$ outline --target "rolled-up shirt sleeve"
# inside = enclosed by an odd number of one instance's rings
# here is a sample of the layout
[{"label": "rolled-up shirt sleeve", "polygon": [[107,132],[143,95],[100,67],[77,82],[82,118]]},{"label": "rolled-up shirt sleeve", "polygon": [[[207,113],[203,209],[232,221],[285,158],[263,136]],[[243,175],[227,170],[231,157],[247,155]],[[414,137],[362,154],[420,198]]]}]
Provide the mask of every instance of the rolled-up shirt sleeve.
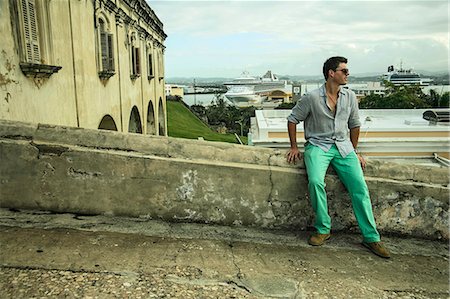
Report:
[{"label": "rolled-up shirt sleeve", "polygon": [[359,112],[358,103],[355,94],[352,92],[350,95],[351,108],[350,117],[349,115],[348,125],[349,129],[362,126],[361,125],[361,124],[359,116]]},{"label": "rolled-up shirt sleeve", "polygon": [[298,100],[291,113],[287,118],[288,121],[292,123],[298,124],[299,122],[304,121],[310,112],[310,98],[308,95],[304,95],[300,100]]}]

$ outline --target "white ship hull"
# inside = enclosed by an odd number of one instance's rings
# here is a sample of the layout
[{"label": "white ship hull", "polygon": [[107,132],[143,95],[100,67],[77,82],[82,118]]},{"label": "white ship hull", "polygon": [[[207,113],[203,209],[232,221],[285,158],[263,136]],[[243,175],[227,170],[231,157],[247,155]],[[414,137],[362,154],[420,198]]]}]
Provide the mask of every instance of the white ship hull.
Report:
[{"label": "white ship hull", "polygon": [[395,85],[407,85],[428,86],[434,81],[430,78],[423,78],[416,72],[411,69],[403,69],[401,65],[399,69],[395,69],[394,66],[389,66],[387,72],[382,75],[381,79],[391,83]]},{"label": "white ship hull", "polygon": [[285,89],[287,85],[286,81],[281,81],[269,70],[263,77],[259,78],[244,76],[236,79],[231,82],[225,83],[229,90],[225,93],[225,97],[231,102],[238,107],[248,107],[253,106],[258,107],[262,107],[265,100],[267,100],[268,96],[272,91]]},{"label": "white ship hull", "polygon": [[236,106],[241,108],[246,107],[254,106],[257,107],[261,105],[261,103],[268,97],[264,97],[253,93],[251,94],[225,94],[226,98]]}]

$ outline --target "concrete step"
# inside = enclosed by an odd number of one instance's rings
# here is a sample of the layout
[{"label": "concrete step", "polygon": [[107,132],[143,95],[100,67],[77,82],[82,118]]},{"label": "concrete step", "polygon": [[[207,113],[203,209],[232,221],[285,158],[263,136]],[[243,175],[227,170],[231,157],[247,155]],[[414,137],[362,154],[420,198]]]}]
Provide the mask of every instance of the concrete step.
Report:
[{"label": "concrete step", "polygon": [[448,244],[442,242],[390,236],[384,236],[383,241],[391,251],[393,257],[387,260],[375,256],[360,244],[360,236],[355,234],[334,233],[329,242],[320,247],[312,247],[307,244],[308,232],[279,231],[256,228],[234,227],[188,223],[168,223],[149,219],[100,216],[83,216],[71,214],[57,214],[35,211],[14,211],[0,208],[0,298],[32,297],[105,298],[337,298],[449,298]]}]

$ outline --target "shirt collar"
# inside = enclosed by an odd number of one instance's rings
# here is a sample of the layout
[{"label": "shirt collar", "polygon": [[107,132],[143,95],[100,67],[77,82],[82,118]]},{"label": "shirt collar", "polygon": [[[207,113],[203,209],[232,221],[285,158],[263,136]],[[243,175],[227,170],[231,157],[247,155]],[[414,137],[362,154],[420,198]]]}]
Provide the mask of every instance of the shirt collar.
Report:
[{"label": "shirt collar", "polygon": [[[319,93],[321,97],[326,97],[326,93],[325,82],[319,89]],[[340,95],[341,94],[344,94],[342,85],[339,90]]]}]

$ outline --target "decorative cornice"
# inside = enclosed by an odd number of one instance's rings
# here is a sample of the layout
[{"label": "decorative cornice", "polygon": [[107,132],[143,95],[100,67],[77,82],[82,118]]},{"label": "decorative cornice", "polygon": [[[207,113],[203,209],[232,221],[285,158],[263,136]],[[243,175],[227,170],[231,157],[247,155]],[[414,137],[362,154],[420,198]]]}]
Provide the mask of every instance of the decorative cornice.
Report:
[{"label": "decorative cornice", "polygon": [[153,46],[156,48],[160,48],[164,50],[166,48],[162,43],[155,39],[153,41]]},{"label": "decorative cornice", "polygon": [[[145,0],[120,0],[125,4],[130,7],[139,18],[144,22],[156,33],[157,33],[162,40],[165,40],[167,37],[163,29],[163,24],[158,18],[151,8],[149,6]],[[126,17],[124,17],[124,23],[130,23],[132,20],[132,18],[126,14],[123,10],[118,8],[118,10],[121,16],[125,13]],[[104,1],[108,1],[112,2],[112,0],[101,0]],[[143,30],[147,32],[144,28]]]},{"label": "decorative cornice", "polygon": [[113,71],[100,71],[99,73],[98,71],[99,78],[102,80],[107,80],[115,74],[115,72]]},{"label": "decorative cornice", "polygon": [[131,80],[133,80],[133,81],[139,78],[140,76],[140,74],[134,74],[130,75]]},{"label": "decorative cornice", "polygon": [[123,26],[124,23],[122,18],[118,15],[115,16],[116,25],[121,26]]},{"label": "decorative cornice", "polygon": [[[156,34],[163,42],[167,37],[163,29],[163,24],[156,15],[146,2],[145,0],[120,0],[123,4],[127,6],[135,13],[139,20],[134,19],[129,15],[122,9],[116,6],[115,1],[111,0],[94,0],[102,7],[106,7],[110,12],[115,14],[116,20],[116,24],[120,25],[125,24],[129,24],[137,29],[141,34],[144,38],[153,34]],[[154,32],[150,32],[139,24],[139,21],[144,23]]]},{"label": "decorative cornice", "polygon": [[[108,10],[108,11],[112,13],[116,13],[118,8],[117,7],[114,2],[113,2],[109,0],[99,0],[101,4],[105,4],[104,5]],[[103,5],[100,6],[103,7]]]},{"label": "decorative cornice", "polygon": [[106,1],[106,5],[108,8],[109,9],[113,12],[116,13],[118,9],[114,2],[107,0]]}]

